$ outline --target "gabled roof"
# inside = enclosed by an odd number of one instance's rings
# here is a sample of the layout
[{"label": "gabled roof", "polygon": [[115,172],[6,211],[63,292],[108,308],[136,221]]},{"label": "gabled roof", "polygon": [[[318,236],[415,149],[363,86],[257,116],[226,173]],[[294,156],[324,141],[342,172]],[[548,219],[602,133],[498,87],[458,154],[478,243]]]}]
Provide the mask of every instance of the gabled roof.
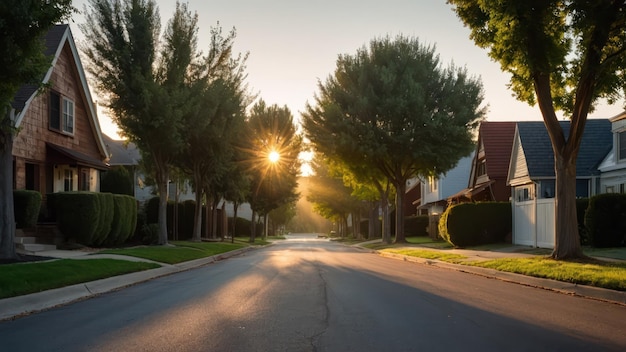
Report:
[{"label": "gabled roof", "polygon": [[480,125],[478,141],[479,143],[478,149],[481,142],[484,147],[485,159],[487,172],[490,178],[506,178],[508,170],[515,131],[516,122],[489,122],[485,121]]},{"label": "gabled roof", "polygon": [[[525,122],[519,122],[517,126],[522,148],[527,164],[528,172],[531,179],[555,177],[554,166],[554,156],[550,139],[543,121],[529,121]],[[590,119],[587,120],[578,155],[577,162],[577,177],[595,175],[599,174],[598,167],[606,155],[612,147],[613,139],[611,129],[611,122],[607,119]],[[569,133],[570,121],[559,121],[566,137]]]},{"label": "gabled roof", "polygon": [[[62,52],[65,45],[69,46],[79,79],[81,94],[84,100],[89,121],[92,128],[97,145],[102,155],[107,155],[97,115],[95,104],[93,102],[85,74],[74,39],[72,35],[68,24],[53,25],[44,37],[45,45],[44,55],[53,57],[50,67],[42,78],[42,83],[48,83],[50,79],[58,59]],[[16,119],[15,126],[19,127],[32,100],[36,97],[38,86],[31,84],[24,84],[18,91],[11,105],[16,112]]]},{"label": "gabled roof", "polygon": [[118,165],[131,166],[138,165],[141,158],[140,152],[134,143],[121,140],[115,140],[103,133],[103,138],[108,151],[109,164],[113,166]]}]

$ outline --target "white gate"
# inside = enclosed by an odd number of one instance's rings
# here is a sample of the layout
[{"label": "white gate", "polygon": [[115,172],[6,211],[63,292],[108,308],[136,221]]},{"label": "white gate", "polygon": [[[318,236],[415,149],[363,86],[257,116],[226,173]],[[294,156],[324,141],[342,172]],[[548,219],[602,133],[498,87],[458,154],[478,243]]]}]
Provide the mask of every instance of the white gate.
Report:
[{"label": "white gate", "polygon": [[553,248],[555,241],[555,199],[539,199],[512,203],[513,211],[513,244],[525,245],[543,248]]}]

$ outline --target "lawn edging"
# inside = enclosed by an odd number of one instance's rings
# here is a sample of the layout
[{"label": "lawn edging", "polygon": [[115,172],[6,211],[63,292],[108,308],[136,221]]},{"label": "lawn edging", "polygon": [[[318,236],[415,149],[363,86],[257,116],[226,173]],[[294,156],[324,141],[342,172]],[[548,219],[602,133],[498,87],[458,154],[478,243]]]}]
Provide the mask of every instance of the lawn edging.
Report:
[{"label": "lawn edging", "polygon": [[620,291],[597,287],[572,283],[550,279],[536,277],[493,269],[467,265],[451,263],[434,259],[428,259],[381,251],[373,250],[372,252],[384,257],[421,264],[429,265],[481,276],[523,285],[557,292],[570,295],[583,297],[626,305],[626,291]]}]

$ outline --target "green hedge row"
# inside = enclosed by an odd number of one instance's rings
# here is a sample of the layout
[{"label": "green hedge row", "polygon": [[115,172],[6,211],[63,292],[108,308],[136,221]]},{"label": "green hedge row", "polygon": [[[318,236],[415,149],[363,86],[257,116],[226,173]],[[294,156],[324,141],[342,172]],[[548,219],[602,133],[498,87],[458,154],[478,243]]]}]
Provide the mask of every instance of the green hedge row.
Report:
[{"label": "green hedge row", "polygon": [[57,225],[67,240],[73,240],[81,244],[89,246],[116,245],[123,244],[133,235],[137,218],[137,211],[136,202],[133,197],[125,195],[114,195],[110,193],[78,192],[60,192],[48,197],[48,206],[55,209]]},{"label": "green hedge row", "polygon": [[626,245],[626,194],[619,194],[612,193],[608,194],[603,194],[591,197],[585,214],[585,220],[586,236],[590,245],[594,247],[620,247]]},{"label": "green hedge row", "polygon": [[27,228],[35,226],[38,219],[41,206],[42,196],[38,191],[26,190],[13,190],[14,216],[17,228]]},{"label": "green hedge row", "polygon": [[407,237],[412,236],[428,236],[427,230],[429,223],[429,215],[417,215],[415,216],[405,217],[405,233]]},{"label": "green hedge row", "polygon": [[508,202],[481,202],[479,203],[462,203],[451,206],[442,214],[439,224],[439,234],[445,240],[456,247],[465,247],[493,243],[504,242],[507,235],[511,233],[512,229],[512,217],[511,204]]}]

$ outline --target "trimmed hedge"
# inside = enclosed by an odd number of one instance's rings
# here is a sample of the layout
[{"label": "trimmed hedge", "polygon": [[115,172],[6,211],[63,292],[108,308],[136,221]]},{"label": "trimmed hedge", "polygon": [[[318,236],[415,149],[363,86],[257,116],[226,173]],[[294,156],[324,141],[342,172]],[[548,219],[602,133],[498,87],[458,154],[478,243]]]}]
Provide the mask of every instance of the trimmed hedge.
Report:
[{"label": "trimmed hedge", "polygon": [[581,245],[589,245],[590,243],[589,234],[588,236],[587,230],[585,226],[585,214],[589,204],[589,198],[581,198],[577,199],[576,198],[576,202],[577,220],[579,233]]},{"label": "trimmed hedge", "polygon": [[120,194],[134,196],[134,188],[133,190],[134,181],[132,176],[129,172],[126,167],[122,166],[114,166],[104,173],[101,180],[100,189],[101,192],[106,193]]},{"label": "trimmed hedge", "polygon": [[494,243],[504,242],[505,238],[512,230],[512,215],[511,204],[508,202],[482,202],[480,203],[462,203],[451,206],[442,214],[439,224],[439,233],[442,238],[451,244],[456,247],[463,247]]},{"label": "trimmed hedge", "polygon": [[[235,225],[237,233],[233,237],[246,237],[250,236],[251,225],[251,221],[244,218],[238,217],[234,220],[236,221],[236,225]],[[229,216],[228,221],[228,232],[232,237],[233,233],[233,218]]]},{"label": "trimmed hedge", "polygon": [[589,240],[589,244],[594,247],[620,247],[626,245],[626,195],[622,194],[611,193],[609,194],[602,194],[589,198],[589,205],[585,214],[585,224]]},{"label": "trimmed hedge", "polygon": [[408,236],[428,236],[427,229],[429,225],[429,215],[415,215],[417,216],[405,217],[405,234],[408,238]]},{"label": "trimmed hedge", "polygon": [[13,190],[14,216],[17,228],[27,228],[35,226],[37,222],[41,208],[42,198],[41,194],[37,191],[29,190]]},{"label": "trimmed hedge", "polygon": [[98,246],[103,244],[112,245],[122,244],[129,239],[133,233],[137,218],[137,210],[135,198],[125,195],[114,195],[110,193],[78,192],[63,192],[54,194],[54,205],[58,227],[67,240],[73,240],[81,244],[89,246]]},{"label": "trimmed hedge", "polygon": [[98,193],[88,192],[61,192],[54,195],[54,203],[57,222],[59,229],[63,234],[67,240],[73,240],[81,244],[89,246],[94,245],[100,225],[100,211],[101,201]]}]

